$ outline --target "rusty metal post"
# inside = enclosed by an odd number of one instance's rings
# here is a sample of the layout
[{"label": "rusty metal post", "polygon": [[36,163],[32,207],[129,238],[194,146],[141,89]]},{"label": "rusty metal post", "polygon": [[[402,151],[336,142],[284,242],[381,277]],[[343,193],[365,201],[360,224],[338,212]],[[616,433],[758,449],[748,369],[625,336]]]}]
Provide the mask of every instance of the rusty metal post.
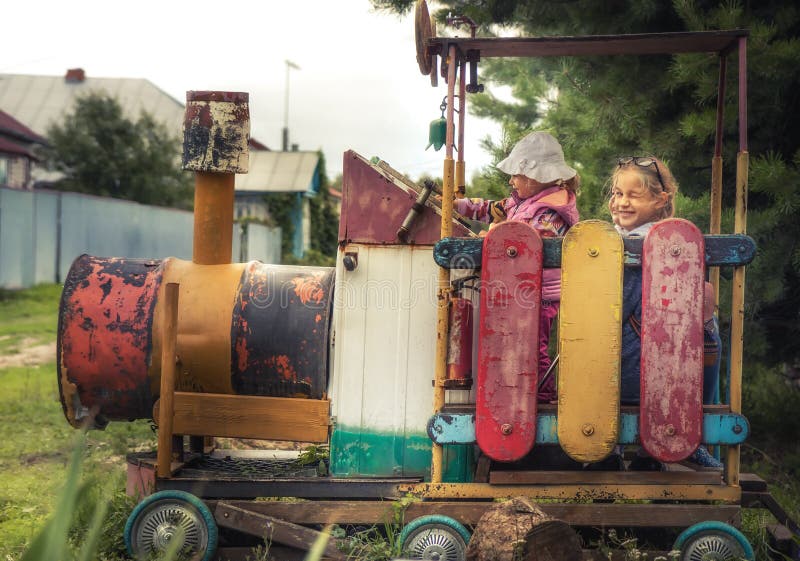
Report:
[{"label": "rusty metal post", "polygon": [[[722,146],[724,112],[727,57],[723,53],[720,57],[719,65],[718,94],[716,114],[715,145],[712,163],[711,198],[709,234],[721,234],[722,184],[722,173],[723,169]],[[710,271],[710,280],[714,288],[715,296],[715,305],[719,306],[719,267],[713,267]]]},{"label": "rusty metal post", "polygon": [[464,148],[466,105],[466,59],[459,64],[459,94],[458,127],[457,160],[455,163],[455,198],[465,198],[465,169]]},{"label": "rusty metal post", "polygon": [[183,168],[195,172],[193,262],[199,264],[226,264],[231,262],[235,174],[248,172],[249,112],[248,93],[237,92],[188,91],[184,123]]},{"label": "rusty metal post", "polygon": [[[749,158],[747,136],[747,76],[746,37],[741,37],[738,44],[739,69],[738,99],[739,105],[738,119],[739,133],[739,150],[737,156],[736,179],[736,194],[734,232],[738,234],[746,234],[746,222],[749,164]],[[730,409],[732,413],[740,413],[742,406],[743,337],[745,280],[745,266],[739,266],[734,269],[732,284],[730,373]],[[730,485],[739,485],[740,460],[740,445],[729,447],[725,467],[725,481]]]},{"label": "rusty metal post", "polygon": [[[448,58],[448,76],[446,155],[443,167],[443,184],[441,222],[441,238],[452,236],[452,220],[454,189],[454,167],[453,154],[454,132],[454,102],[456,71],[456,47],[450,46]],[[445,385],[447,366],[447,346],[449,327],[450,274],[448,269],[440,267],[438,279],[437,310],[437,336],[435,360],[434,398],[433,403],[434,412],[439,412],[445,404]],[[435,483],[442,481],[443,447],[435,442],[432,446],[431,481]]]}]

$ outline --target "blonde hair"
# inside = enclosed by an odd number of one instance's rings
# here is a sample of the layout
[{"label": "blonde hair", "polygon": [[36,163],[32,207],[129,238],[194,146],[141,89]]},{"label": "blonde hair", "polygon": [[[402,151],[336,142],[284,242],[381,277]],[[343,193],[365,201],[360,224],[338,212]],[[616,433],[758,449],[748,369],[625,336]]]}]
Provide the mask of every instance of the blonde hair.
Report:
[{"label": "blonde hair", "polygon": [[[609,194],[613,192],[619,177],[624,171],[633,171],[639,179],[642,186],[654,196],[658,196],[662,192],[667,194],[667,201],[660,213],[659,220],[675,216],[674,200],[678,190],[678,184],[669,169],[663,161],[653,156],[631,158],[629,162],[618,164],[612,173],[609,189]],[[635,163],[636,160],[651,159],[653,163],[647,166]]]}]

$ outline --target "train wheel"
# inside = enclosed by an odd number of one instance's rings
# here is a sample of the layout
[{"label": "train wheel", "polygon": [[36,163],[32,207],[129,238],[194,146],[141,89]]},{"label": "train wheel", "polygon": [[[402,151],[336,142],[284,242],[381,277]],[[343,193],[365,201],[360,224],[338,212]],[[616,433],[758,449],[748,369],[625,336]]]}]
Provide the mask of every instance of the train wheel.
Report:
[{"label": "train wheel", "polygon": [[399,537],[402,550],[410,559],[423,559],[443,561],[464,561],[466,557],[466,550],[470,537],[469,531],[461,524],[452,518],[441,515],[426,515],[416,519],[404,527]]},{"label": "train wheel", "polygon": [[193,561],[209,561],[217,550],[218,530],[212,514],[203,501],[191,494],[181,491],[161,491],[150,496],[137,505],[127,520],[124,533],[125,543],[130,554],[137,559],[149,559],[154,554],[163,554],[168,548],[175,547],[173,541],[177,539],[183,540],[176,546],[181,559],[189,559]]},{"label": "train wheel", "polygon": [[680,561],[722,561],[732,559],[746,559],[751,561],[755,559],[753,550],[747,539],[739,530],[725,523],[714,521],[708,521],[693,525],[680,534],[675,543],[674,548],[681,551]]}]

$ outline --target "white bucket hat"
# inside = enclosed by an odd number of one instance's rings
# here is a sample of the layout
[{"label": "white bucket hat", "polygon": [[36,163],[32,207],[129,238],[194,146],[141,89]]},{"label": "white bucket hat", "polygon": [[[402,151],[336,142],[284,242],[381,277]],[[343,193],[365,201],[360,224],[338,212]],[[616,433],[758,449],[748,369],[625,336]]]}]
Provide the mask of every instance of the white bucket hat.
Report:
[{"label": "white bucket hat", "polygon": [[510,175],[523,175],[542,183],[549,183],[559,179],[569,179],[577,175],[577,172],[566,164],[561,146],[555,138],[548,133],[536,131],[529,134],[519,141],[513,148],[509,156],[497,164],[496,168]]}]

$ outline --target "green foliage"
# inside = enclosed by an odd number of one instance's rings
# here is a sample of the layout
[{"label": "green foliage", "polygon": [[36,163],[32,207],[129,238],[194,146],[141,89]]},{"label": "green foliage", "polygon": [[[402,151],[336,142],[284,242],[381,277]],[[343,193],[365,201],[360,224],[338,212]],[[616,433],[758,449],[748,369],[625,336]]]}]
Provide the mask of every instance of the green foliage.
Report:
[{"label": "green foliage", "polygon": [[281,244],[282,262],[286,260],[287,256],[292,255],[295,229],[295,224],[293,220],[293,210],[297,203],[297,195],[294,193],[277,193],[264,196],[264,200],[268,207],[270,215],[276,225],[281,228]]},{"label": "green foliage", "polygon": [[302,203],[301,195],[296,193],[281,193],[265,195],[264,199],[275,224],[281,227],[282,235],[282,262],[286,264],[301,265],[334,266],[337,249],[339,217],[332,197],[328,190],[330,183],[327,176],[324,154],[320,150],[319,159],[320,190],[318,194],[309,200],[310,214],[310,248],[301,259],[293,255],[295,228],[294,217],[297,213],[298,205]]},{"label": "green foliage", "polygon": [[103,93],[95,92],[77,99],[73,112],[67,115],[61,123],[54,124],[48,132],[49,148],[45,156],[50,167],[65,174],[64,178],[55,184],[57,189],[132,200],[145,204],[190,208],[192,199],[191,175],[180,170],[180,140],[150,115],[144,112],[134,122],[123,115],[122,107],[116,99]]}]

